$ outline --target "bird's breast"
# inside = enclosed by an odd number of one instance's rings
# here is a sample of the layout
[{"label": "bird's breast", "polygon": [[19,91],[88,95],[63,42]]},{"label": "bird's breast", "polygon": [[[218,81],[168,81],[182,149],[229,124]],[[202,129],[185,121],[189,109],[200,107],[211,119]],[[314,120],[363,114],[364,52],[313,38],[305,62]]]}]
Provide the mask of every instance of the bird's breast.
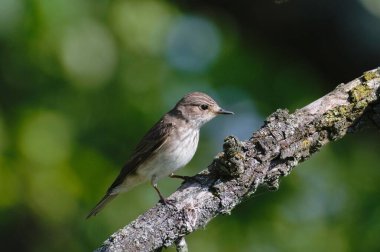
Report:
[{"label": "bird's breast", "polygon": [[194,155],[196,151],[199,139],[199,130],[191,129],[187,130],[183,129],[181,130],[177,130],[173,132],[163,146],[158,150],[153,159],[142,167],[141,171],[150,177],[154,176],[158,178],[166,177],[167,176],[186,165],[191,160]]},{"label": "bird's breast", "polygon": [[170,151],[173,153],[172,157],[175,161],[177,165],[176,164],[176,169],[178,169],[186,165],[191,160],[195,153],[198,145],[199,137],[199,130],[190,129],[188,130],[184,130],[177,132],[177,136],[173,136],[173,142],[172,146],[168,146],[168,148],[172,150]]}]

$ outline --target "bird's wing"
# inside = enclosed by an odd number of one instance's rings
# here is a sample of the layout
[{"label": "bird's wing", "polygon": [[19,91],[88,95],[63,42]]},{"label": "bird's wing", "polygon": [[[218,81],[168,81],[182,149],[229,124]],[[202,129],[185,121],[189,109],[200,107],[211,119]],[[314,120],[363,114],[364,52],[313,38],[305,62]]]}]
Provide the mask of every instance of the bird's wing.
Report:
[{"label": "bird's wing", "polygon": [[166,142],[174,127],[174,123],[165,123],[163,119],[162,119],[154,125],[146,134],[142,139],[135,149],[133,155],[123,167],[118,176],[113,183],[109,188],[107,192],[111,193],[113,189],[117,187],[124,182],[125,178],[130,174],[136,171],[137,168],[145,161],[151,159],[164,144]]},{"label": "bird's wing", "polygon": [[138,167],[145,161],[151,159],[157,152],[166,142],[174,127],[175,127],[173,123],[165,123],[163,119],[162,119],[153,126],[143,138],[137,146],[132,156],[128,162],[124,165],[118,176],[113,183],[109,188],[105,196],[101,200],[91,211],[87,216],[87,218],[94,216],[101,210],[102,210],[107,203],[117,196],[118,193],[113,192],[113,190],[122,184],[128,175],[133,174]]}]

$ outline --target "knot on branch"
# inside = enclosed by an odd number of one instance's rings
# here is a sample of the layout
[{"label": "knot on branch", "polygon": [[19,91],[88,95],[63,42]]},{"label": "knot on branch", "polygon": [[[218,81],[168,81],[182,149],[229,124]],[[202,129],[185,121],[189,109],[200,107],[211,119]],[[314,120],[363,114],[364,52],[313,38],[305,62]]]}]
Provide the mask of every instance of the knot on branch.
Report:
[{"label": "knot on branch", "polygon": [[228,136],[224,141],[223,148],[223,152],[218,154],[214,161],[209,168],[210,172],[215,173],[220,176],[225,177],[239,177],[244,171],[244,164],[246,147],[244,142],[239,141],[236,137],[232,136]]}]

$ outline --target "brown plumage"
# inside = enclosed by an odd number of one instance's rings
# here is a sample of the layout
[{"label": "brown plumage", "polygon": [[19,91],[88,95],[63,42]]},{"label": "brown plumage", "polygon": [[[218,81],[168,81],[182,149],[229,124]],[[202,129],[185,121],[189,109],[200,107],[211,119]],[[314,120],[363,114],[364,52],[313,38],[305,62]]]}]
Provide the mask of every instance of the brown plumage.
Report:
[{"label": "brown plumage", "polygon": [[195,153],[198,143],[200,127],[219,114],[232,114],[232,112],[222,110],[213,99],[204,93],[195,92],[186,95],[179,101],[173,109],[166,114],[150,129],[137,146],[128,162],[124,165],[116,179],[108,189],[105,195],[96,206],[92,209],[87,218],[94,216],[110,201],[117,196],[120,192],[124,192],[141,183],[150,180],[152,185],[160,196],[161,201],[166,202],[157,187],[157,181],[161,178],[169,175],[189,162]]}]

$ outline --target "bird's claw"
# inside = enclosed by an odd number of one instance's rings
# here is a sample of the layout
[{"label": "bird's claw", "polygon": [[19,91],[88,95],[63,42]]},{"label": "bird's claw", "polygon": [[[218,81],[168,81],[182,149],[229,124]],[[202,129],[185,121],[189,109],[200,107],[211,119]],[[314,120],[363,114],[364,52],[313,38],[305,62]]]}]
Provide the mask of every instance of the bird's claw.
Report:
[{"label": "bird's claw", "polygon": [[200,182],[202,181],[195,176],[184,176],[172,174],[168,177],[172,178],[176,178],[184,180],[186,182],[190,181],[198,183],[202,183]]},{"label": "bird's claw", "polygon": [[171,206],[176,208],[176,204],[175,206],[176,200],[172,199],[167,199],[163,198],[159,200],[159,202],[167,206]]}]

